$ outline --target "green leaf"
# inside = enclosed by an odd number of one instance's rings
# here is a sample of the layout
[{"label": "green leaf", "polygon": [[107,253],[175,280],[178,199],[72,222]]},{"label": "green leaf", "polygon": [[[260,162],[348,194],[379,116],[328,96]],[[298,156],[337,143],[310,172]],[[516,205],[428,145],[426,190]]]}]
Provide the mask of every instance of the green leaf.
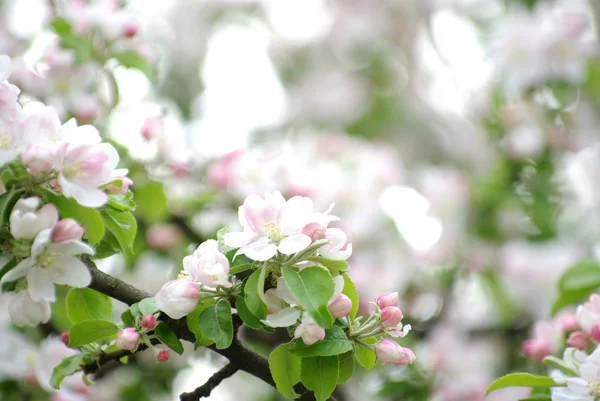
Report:
[{"label": "green leaf", "polygon": [[17,190],[13,187],[10,191],[5,193],[0,196],[0,203],[1,219],[0,224],[3,225],[9,222],[10,215],[15,205],[18,201],[23,193],[23,190]]},{"label": "green leaf", "polygon": [[234,266],[230,268],[229,275],[235,275],[251,269],[253,268],[253,264],[239,264],[241,265]]},{"label": "green leaf", "polygon": [[339,366],[339,362],[337,356],[303,358],[301,361],[301,379],[306,388],[314,392],[315,397],[317,401],[326,401],[331,395],[335,389],[338,380]]},{"label": "green leaf", "polygon": [[217,349],[224,349],[229,347],[233,340],[233,335],[232,312],[229,303],[225,300],[222,299],[215,304],[209,306],[200,313],[199,321],[200,330],[203,336],[215,342]]},{"label": "green leaf", "polygon": [[493,382],[487,389],[486,394],[498,389],[508,387],[549,387],[560,386],[552,378],[545,376],[537,376],[527,373],[511,373],[500,378]]},{"label": "green leaf", "polygon": [[52,29],[56,34],[60,36],[64,36],[72,33],[72,29],[70,25],[65,19],[61,18],[54,18],[49,24]]},{"label": "green leaf", "polygon": [[141,301],[137,303],[139,311],[141,315],[152,314],[159,312],[159,310],[157,306],[156,305],[156,301],[155,297],[148,297],[150,298],[146,298]]},{"label": "green leaf", "polygon": [[60,385],[64,378],[73,374],[80,370],[80,366],[82,362],[83,354],[77,354],[64,358],[53,370],[50,380],[50,384],[54,389],[59,389]]},{"label": "green leaf", "polygon": [[103,208],[101,213],[106,227],[114,236],[118,242],[120,247],[126,255],[133,255],[133,245],[137,230],[137,223],[134,217],[130,212],[120,211],[107,207]]},{"label": "green leaf", "polygon": [[101,320],[107,320],[111,318],[112,314],[112,303],[111,298],[90,288],[72,288],[68,293],[66,297],[66,305],[67,315],[71,322],[75,323],[79,323],[83,321],[96,319]]},{"label": "green leaf", "polygon": [[269,356],[269,367],[274,381],[279,392],[285,396],[294,399],[300,396],[294,391],[293,386],[300,381],[301,363],[301,359],[288,351],[292,344],[283,344],[274,349]]},{"label": "green leaf", "polygon": [[324,328],[332,327],[334,321],[333,317],[327,308],[328,301],[333,296],[334,290],[334,282],[331,276],[327,271],[320,267],[316,266],[306,268],[299,272],[290,267],[284,266],[282,269],[283,277],[291,292],[305,310],[315,321],[320,326]]},{"label": "green leaf", "polygon": [[154,81],[156,73],[155,72],[155,67],[150,62],[137,52],[133,51],[124,51],[126,52],[119,53],[113,56],[119,61],[119,63],[125,67],[137,69],[145,75],[152,82]]},{"label": "green leaf", "polygon": [[584,289],[596,288],[600,286],[600,266],[593,260],[589,260],[585,259],[578,262],[565,271],[559,281],[559,288],[563,291],[578,291]]},{"label": "green leaf", "polygon": [[125,327],[134,327],[135,325],[135,319],[130,310],[129,309],[127,310],[121,314],[121,319]]},{"label": "green leaf", "polygon": [[555,302],[552,307],[551,314],[553,316],[566,306],[579,304],[586,300],[591,294],[595,292],[596,288],[595,287],[573,291],[564,291],[560,293],[559,298]]},{"label": "green leaf", "polygon": [[82,225],[85,230],[84,237],[90,244],[95,246],[103,238],[105,231],[105,224],[98,210],[81,206],[74,199],[56,195],[52,193],[48,192],[48,200],[55,205],[59,210],[61,218],[72,218]]},{"label": "green leaf", "polygon": [[254,316],[250,311],[247,306],[244,297],[238,297],[235,305],[239,316],[246,325],[251,328],[257,330],[262,329],[263,326],[259,319]]},{"label": "green leaf", "polygon": [[108,194],[108,205],[113,208],[122,211],[134,211],[136,208],[136,204],[133,200],[133,193],[129,190],[126,195],[120,194]]},{"label": "green leaf", "polygon": [[355,366],[354,356],[354,352],[350,351],[343,354],[337,355],[339,364],[338,384],[341,384],[345,382],[350,379],[354,372]]},{"label": "green leaf", "polygon": [[352,308],[348,316],[351,320],[355,319],[358,312],[359,307],[360,303],[359,299],[359,295],[355,285],[348,275],[345,273],[342,274],[344,281],[344,288],[342,292],[345,295],[352,301]]},{"label": "green leaf", "polygon": [[300,357],[323,356],[330,356],[342,354],[351,351],[353,346],[352,343],[348,339],[343,329],[337,326],[334,326],[329,329],[326,329],[326,334],[323,340],[315,342],[315,343],[307,347],[302,341],[297,341],[294,346],[290,351],[291,352]]},{"label": "green leaf", "polygon": [[338,275],[348,270],[349,266],[347,262],[343,260],[334,260],[319,256],[312,256],[307,259],[311,261],[319,264],[325,267],[330,271],[332,275]]},{"label": "green leaf", "polygon": [[207,338],[203,335],[200,327],[199,316],[205,309],[214,304],[212,300],[197,306],[195,310],[186,316],[187,325],[190,331],[195,334],[196,340],[195,347],[206,346],[210,345],[215,342]]},{"label": "green leaf", "polygon": [[110,321],[104,320],[87,320],[74,325],[69,331],[69,347],[79,347],[94,342],[103,340],[118,333],[118,327]]},{"label": "green leaf", "polygon": [[121,252],[121,247],[118,241],[114,235],[110,231],[106,231],[103,238],[96,247],[95,252],[94,258],[98,259],[102,259],[113,255]]},{"label": "green leaf", "polygon": [[267,306],[264,297],[264,286],[266,274],[266,267],[263,266],[250,275],[244,286],[245,300],[246,305],[251,313],[259,319],[264,319],[267,314]]},{"label": "green leaf", "polygon": [[[371,349],[359,344],[355,344],[354,348],[356,361],[365,369],[369,370],[373,368],[375,364],[376,360],[376,353]],[[363,341],[366,343],[373,345],[378,341],[374,338],[370,338]]]},{"label": "green leaf", "polygon": [[182,345],[180,341],[174,332],[170,328],[170,327],[163,322],[161,322],[155,327],[154,332],[155,336],[165,345],[180,355],[182,354],[184,350]]},{"label": "green leaf", "polygon": [[167,198],[164,191],[162,183],[152,181],[143,186],[135,188],[135,197],[137,206],[136,215],[140,217],[148,223],[155,223],[164,220],[168,212]]}]

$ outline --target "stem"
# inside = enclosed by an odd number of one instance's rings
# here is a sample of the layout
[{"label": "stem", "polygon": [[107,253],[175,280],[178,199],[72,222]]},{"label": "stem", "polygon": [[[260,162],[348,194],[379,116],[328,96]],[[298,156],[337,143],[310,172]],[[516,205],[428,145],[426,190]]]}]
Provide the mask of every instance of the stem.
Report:
[{"label": "stem", "polygon": [[238,371],[238,367],[231,363],[228,364],[209,378],[207,382],[193,391],[188,393],[184,393],[180,395],[180,401],[196,401],[204,397],[209,397],[213,389],[217,387],[223,380],[230,377]]}]

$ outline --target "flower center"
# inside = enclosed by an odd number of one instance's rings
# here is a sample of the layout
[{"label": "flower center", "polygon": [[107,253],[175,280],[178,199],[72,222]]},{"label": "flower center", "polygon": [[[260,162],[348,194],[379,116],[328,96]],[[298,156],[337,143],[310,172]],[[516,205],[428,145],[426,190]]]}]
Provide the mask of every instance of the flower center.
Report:
[{"label": "flower center", "polygon": [[62,255],[59,252],[45,251],[37,257],[37,261],[38,265],[43,268],[51,270],[58,274],[62,271],[61,263],[59,263]]},{"label": "flower center", "polygon": [[0,148],[3,149],[9,149],[10,147],[10,141],[9,137],[8,132],[5,132],[0,135]]},{"label": "flower center", "polygon": [[81,168],[83,167],[83,163],[81,162],[75,162],[75,163],[68,167],[63,170],[63,174],[67,176],[68,177],[72,178],[84,176],[84,173],[81,172]]},{"label": "flower center", "polygon": [[263,226],[265,232],[272,242],[277,243],[281,240],[281,228],[273,222],[272,221],[264,224],[264,228]]}]

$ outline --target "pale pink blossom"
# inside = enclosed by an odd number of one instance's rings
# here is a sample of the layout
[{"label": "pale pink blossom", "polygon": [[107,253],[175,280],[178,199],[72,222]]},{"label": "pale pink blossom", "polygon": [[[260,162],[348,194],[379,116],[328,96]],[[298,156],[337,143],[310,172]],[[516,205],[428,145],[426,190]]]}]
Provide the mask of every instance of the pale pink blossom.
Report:
[{"label": "pale pink blossom", "polygon": [[164,362],[169,360],[170,354],[168,350],[162,350],[158,352],[157,357],[158,361],[160,362]]},{"label": "pale pink blossom", "polygon": [[310,346],[316,342],[324,339],[325,335],[325,330],[316,324],[312,318],[305,312],[304,312],[302,316],[302,320],[296,329],[294,335],[295,339],[301,338],[306,346]]},{"label": "pale pink blossom", "polygon": [[576,319],[578,324],[582,331],[591,336],[594,325],[600,324],[600,295],[596,294],[592,294],[588,301],[578,307],[576,313]]},{"label": "pale pink blossom", "polygon": [[195,283],[186,279],[178,279],[167,282],[156,295],[156,304],[159,310],[165,313],[170,317],[174,319],[178,319],[192,312],[196,307],[201,294],[200,291]]},{"label": "pale pink blossom", "polygon": [[117,339],[115,342],[115,346],[121,349],[132,350],[137,344],[140,338],[140,334],[132,327],[128,327],[120,330],[117,335]]},{"label": "pale pink blossom", "polygon": [[186,256],[183,260],[184,269],[193,281],[209,287],[223,286],[228,288],[232,286],[228,276],[230,266],[227,257],[218,250],[218,242],[214,240],[209,240],[204,242],[196,249],[192,255]]},{"label": "pale pink blossom", "polygon": [[69,218],[59,220],[53,230],[52,235],[52,241],[55,243],[61,243],[74,240],[76,241],[80,241],[84,233],[84,228],[80,225],[73,219]]},{"label": "pale pink blossom", "polygon": [[119,194],[124,195],[128,193],[129,187],[134,183],[131,179],[127,177],[128,169],[117,169],[113,171],[109,184],[108,182],[104,187],[108,193],[113,194]]},{"label": "pale pink blossom", "polygon": [[41,201],[38,197],[21,198],[14,207],[9,218],[11,234],[17,239],[33,239],[41,232],[45,230],[51,229],[58,223],[58,211],[55,206],[51,204],[47,204],[39,208]]},{"label": "pale pink blossom", "polygon": [[413,352],[410,349],[401,347],[398,343],[390,339],[384,339],[375,345],[375,349],[377,357],[380,360],[387,363],[392,363],[398,365],[407,365],[411,363],[416,359]]},{"label": "pale pink blossom", "polygon": [[153,329],[157,324],[156,317],[152,314],[146,314],[142,316],[141,322],[141,326],[146,329],[149,330]]},{"label": "pale pink blossom", "polygon": [[147,230],[147,242],[150,247],[160,250],[168,250],[182,241],[182,232],[177,226],[170,224],[154,224]]},{"label": "pale pink blossom", "polygon": [[343,294],[340,294],[334,301],[329,304],[328,309],[333,316],[337,318],[342,318],[349,314],[352,308],[352,302],[350,298]]},{"label": "pale pink blossom", "polygon": [[569,336],[566,342],[569,346],[576,348],[580,350],[584,350],[588,347],[589,343],[589,339],[587,335],[584,333],[580,331],[575,331],[577,332],[572,332]]},{"label": "pale pink blossom", "polygon": [[389,293],[385,293],[381,295],[377,298],[377,302],[380,308],[391,307],[397,307],[398,305],[398,292],[393,292]]},{"label": "pale pink blossom", "polygon": [[18,326],[36,326],[42,323],[47,323],[51,316],[51,308],[49,303],[43,300],[36,301],[32,299],[28,291],[26,289],[18,292],[12,292],[8,293],[9,297],[8,307],[9,317],[14,324]]},{"label": "pale pink blossom", "polygon": [[391,306],[381,309],[381,319],[383,324],[388,327],[397,326],[401,321],[403,317],[401,310],[398,307]]},{"label": "pale pink blossom", "polygon": [[164,116],[160,115],[147,118],[144,122],[141,129],[141,134],[143,138],[149,141],[153,139],[162,137],[165,129],[164,124]]}]

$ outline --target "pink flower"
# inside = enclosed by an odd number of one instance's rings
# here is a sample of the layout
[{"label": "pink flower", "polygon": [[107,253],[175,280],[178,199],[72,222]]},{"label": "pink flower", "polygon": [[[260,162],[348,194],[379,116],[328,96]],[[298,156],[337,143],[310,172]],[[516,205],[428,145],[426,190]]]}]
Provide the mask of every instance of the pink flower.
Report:
[{"label": "pink flower", "polygon": [[323,213],[314,213],[311,217],[310,222],[303,227],[302,233],[310,237],[312,242],[322,239],[326,239],[330,242],[324,245],[319,249],[319,253],[326,258],[337,260],[345,260],[352,255],[352,245],[348,244],[344,250],[347,240],[347,236],[340,228],[327,228],[331,222],[339,220],[338,216],[329,215],[335,204],[331,204],[327,211]]},{"label": "pink flower", "polygon": [[80,241],[84,233],[84,228],[80,225],[74,220],[70,218],[66,218],[59,221],[54,228],[52,234],[52,241],[55,243],[60,243],[73,240]]},{"label": "pink flower", "polygon": [[154,329],[157,324],[156,317],[152,314],[146,314],[142,316],[141,322],[141,326],[146,329],[149,330]]},{"label": "pink flower", "polygon": [[387,363],[392,363],[398,365],[407,365],[411,363],[416,359],[414,353],[410,349],[406,348],[402,348],[399,344],[394,341],[390,339],[385,339],[376,344],[375,349],[377,357],[380,360]]},{"label": "pink flower", "polygon": [[109,184],[108,182],[105,187],[106,191],[111,194],[118,194],[125,195],[129,189],[129,186],[133,184],[132,180],[125,175],[129,174],[127,169],[117,169],[113,171]]},{"label": "pink flower", "polygon": [[147,242],[152,248],[160,250],[167,250],[178,244],[182,238],[182,233],[179,228],[171,224],[153,224],[147,232]]},{"label": "pink flower", "polygon": [[312,318],[305,312],[303,314],[301,323],[298,326],[295,331],[294,336],[296,339],[301,337],[303,341],[306,346],[310,346],[316,342],[324,339],[325,335],[325,330],[316,324]]},{"label": "pink flower", "polygon": [[593,328],[592,326],[591,336],[593,339],[599,342],[600,342],[600,324],[594,324]]},{"label": "pink flower", "polygon": [[398,306],[398,292],[394,292],[390,293],[385,293],[381,295],[377,298],[377,302],[380,308],[390,307],[394,307]]},{"label": "pink flower", "polygon": [[381,309],[381,319],[383,324],[388,327],[397,326],[401,321],[403,317],[401,310],[398,307],[391,306]]},{"label": "pink flower", "polygon": [[228,276],[230,266],[227,257],[218,250],[218,243],[214,240],[208,240],[203,243],[196,249],[192,255],[186,256],[183,260],[184,269],[190,276],[193,281],[209,287],[215,287],[219,285],[228,288],[232,286]]},{"label": "pink flower", "polygon": [[541,361],[547,356],[552,355],[552,348],[549,342],[546,340],[538,338],[534,338],[525,341],[522,345],[522,349],[526,357],[533,359],[537,361]]},{"label": "pink flower", "polygon": [[592,294],[589,299],[589,301],[578,307],[576,313],[576,319],[582,331],[589,335],[591,334],[593,328],[595,324],[600,324],[600,295],[596,294]]},{"label": "pink flower", "polygon": [[574,311],[571,310],[562,312],[557,316],[561,324],[563,331],[567,332],[571,331],[575,331],[579,329],[579,325]]},{"label": "pink flower", "polygon": [[9,220],[11,233],[15,239],[33,239],[41,232],[48,229],[52,229],[58,222],[58,211],[55,206],[51,204],[47,204],[38,209],[41,202],[40,198],[34,197],[23,198],[18,201],[12,211]]},{"label": "pink flower", "polygon": [[157,116],[149,117],[144,122],[141,129],[141,133],[144,138],[149,141],[155,138],[162,136],[164,129],[164,118],[161,114]]},{"label": "pink flower", "polygon": [[352,302],[348,296],[341,294],[331,303],[329,304],[328,309],[334,317],[338,318],[342,318],[349,314],[352,308]]},{"label": "pink flower", "polygon": [[584,350],[588,347],[589,343],[589,340],[586,334],[580,331],[575,331],[577,332],[572,332],[569,336],[566,342],[569,346],[576,348],[580,350]]},{"label": "pink flower", "polygon": [[174,319],[178,319],[190,313],[195,309],[201,294],[196,284],[189,280],[185,279],[178,279],[167,282],[156,295],[156,306],[170,317]]},{"label": "pink flower", "polygon": [[170,354],[168,350],[162,350],[157,354],[157,358],[159,362],[164,362],[169,360]]},{"label": "pink flower", "polygon": [[121,349],[132,350],[137,344],[140,338],[140,336],[134,328],[130,327],[123,329],[119,331],[117,335],[117,339],[115,342],[115,346]]}]

